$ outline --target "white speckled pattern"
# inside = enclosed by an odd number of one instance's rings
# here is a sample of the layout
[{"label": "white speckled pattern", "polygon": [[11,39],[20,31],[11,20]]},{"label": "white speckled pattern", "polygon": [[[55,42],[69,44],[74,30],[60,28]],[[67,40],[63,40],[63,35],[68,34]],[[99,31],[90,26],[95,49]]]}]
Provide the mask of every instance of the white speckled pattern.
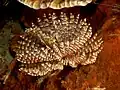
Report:
[{"label": "white speckled pattern", "polygon": [[48,19],[44,13],[44,19],[42,20],[38,18],[38,20],[39,26],[38,26],[33,25],[33,27],[26,30],[25,34],[24,34],[20,36],[21,40],[19,41],[18,42],[18,47],[14,50],[16,53],[16,58],[19,62],[23,63],[22,64],[19,70],[23,71],[33,76],[39,76],[46,75],[48,72],[59,69],[62,70],[64,65],[68,65],[72,67],[77,67],[78,65],[79,64],[84,65],[96,63],[95,62],[98,56],[102,49],[102,45],[103,41],[101,37],[98,38],[97,35],[98,36],[96,32],[96,34],[92,36],[92,28],[90,24],[91,23],[88,23],[86,19],[80,20],[79,19],[79,14],[76,16],[72,15],[72,13],[71,13],[69,18],[67,17],[65,13],[61,12],[61,14],[59,18],[57,17],[55,13],[51,14],[50,13]]}]

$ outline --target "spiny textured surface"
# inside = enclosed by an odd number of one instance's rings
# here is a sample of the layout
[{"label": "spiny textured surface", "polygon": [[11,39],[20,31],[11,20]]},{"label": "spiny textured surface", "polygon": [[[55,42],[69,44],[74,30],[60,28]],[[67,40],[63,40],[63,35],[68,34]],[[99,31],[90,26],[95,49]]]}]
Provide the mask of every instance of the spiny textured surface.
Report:
[{"label": "spiny textured surface", "polygon": [[50,8],[56,9],[67,8],[77,6],[85,6],[90,3],[96,0],[18,0],[19,2],[24,4],[25,5],[31,7],[29,8],[40,9],[44,9],[49,7]]},{"label": "spiny textured surface", "polygon": [[59,69],[62,70],[64,65],[69,65],[72,67],[77,67],[78,64],[84,65],[91,64],[95,62],[97,57],[100,52],[102,48],[102,44],[103,42],[101,37],[97,38],[97,32],[96,34],[92,36],[92,28],[85,18],[84,20],[80,19],[79,20],[80,15],[75,16],[71,14],[70,13],[70,17],[69,17],[64,13],[62,11],[59,17],[57,17],[54,12],[52,15],[50,13],[47,19],[45,14],[43,15],[44,19],[38,19],[39,26],[35,26],[33,23],[33,27],[26,30],[25,34],[20,36],[21,40],[19,40],[17,45],[15,49],[14,47],[14,51],[16,52],[16,59],[20,62],[22,63],[19,70],[23,71],[33,76],[42,76],[47,74],[48,72]]}]

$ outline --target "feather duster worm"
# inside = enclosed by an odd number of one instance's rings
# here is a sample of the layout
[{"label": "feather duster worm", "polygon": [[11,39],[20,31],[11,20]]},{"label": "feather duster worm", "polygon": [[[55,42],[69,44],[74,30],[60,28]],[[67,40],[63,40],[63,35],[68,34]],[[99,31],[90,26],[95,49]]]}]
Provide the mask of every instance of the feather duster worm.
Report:
[{"label": "feather duster worm", "polygon": [[16,53],[16,58],[21,64],[19,70],[28,73],[29,75],[36,76],[41,76],[45,75],[49,72],[59,69],[62,70],[64,65],[68,65],[72,67],[76,67],[79,65],[77,64],[85,65],[95,63],[96,59],[98,55],[101,51],[102,49],[102,45],[103,41],[101,37],[97,38],[97,32],[96,34],[92,36],[92,28],[90,24],[91,23],[88,23],[86,19],[83,19],[83,20],[79,18],[80,16],[79,14],[75,16],[75,15],[70,14],[70,17],[68,17],[65,13],[61,12],[60,16],[56,16],[56,14],[55,13],[51,14],[49,14],[48,19],[44,13],[44,19],[39,19],[38,17],[38,26],[36,26],[33,24],[32,23],[32,28],[28,28],[24,34],[19,37],[21,38],[18,42],[14,50]]},{"label": "feather duster worm", "polygon": [[90,3],[93,2],[95,2],[95,0],[18,0],[19,2],[31,8],[36,9],[40,9],[51,8],[56,9],[67,8],[77,6],[85,6]]}]

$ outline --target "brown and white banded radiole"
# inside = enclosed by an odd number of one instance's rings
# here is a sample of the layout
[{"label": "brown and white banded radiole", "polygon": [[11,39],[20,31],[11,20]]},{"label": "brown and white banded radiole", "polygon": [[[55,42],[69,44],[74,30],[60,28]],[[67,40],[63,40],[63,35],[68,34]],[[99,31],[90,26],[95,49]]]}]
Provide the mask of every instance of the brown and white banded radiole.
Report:
[{"label": "brown and white banded radiole", "polygon": [[67,8],[77,6],[85,6],[90,3],[93,2],[95,2],[95,0],[18,0],[19,2],[31,8],[36,9],[42,9],[51,8],[56,9]]},{"label": "brown and white banded radiole", "polygon": [[103,42],[102,37],[98,37],[98,35],[97,33],[93,35],[92,34],[92,28],[90,24],[90,23],[87,22],[87,19],[80,19],[80,15],[79,14],[76,16],[71,13],[70,12],[70,17],[66,16],[66,14],[62,12],[61,13],[59,17],[54,13],[48,15],[48,19],[44,13],[44,19],[42,19],[42,20],[38,18],[38,22],[39,24],[40,25],[36,26],[33,24],[31,28],[28,28],[24,34],[20,36],[20,40],[17,42],[17,46],[13,49],[16,53],[16,60],[17,60],[22,63],[21,64],[19,70],[28,73],[29,75],[36,76],[42,76],[47,74],[47,73],[58,69],[63,71],[64,65],[68,65],[74,68],[78,66],[79,64],[84,65],[91,64],[95,63],[99,53],[101,52],[102,48],[102,44]]}]

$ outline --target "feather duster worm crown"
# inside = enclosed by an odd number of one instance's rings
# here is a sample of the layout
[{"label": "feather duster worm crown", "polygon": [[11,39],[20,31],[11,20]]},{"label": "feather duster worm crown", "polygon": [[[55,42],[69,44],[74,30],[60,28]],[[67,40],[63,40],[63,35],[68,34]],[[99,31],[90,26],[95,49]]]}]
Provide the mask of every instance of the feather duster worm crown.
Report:
[{"label": "feather duster worm crown", "polygon": [[56,9],[67,8],[77,6],[85,6],[90,3],[93,2],[95,2],[95,0],[18,0],[19,2],[31,8],[36,9],[42,9],[51,8]]},{"label": "feather duster worm crown", "polygon": [[78,64],[85,65],[95,63],[96,59],[102,48],[102,44],[103,42],[101,37],[97,38],[97,32],[96,34],[92,36],[92,28],[86,19],[81,20],[79,19],[80,15],[75,16],[71,14],[70,13],[70,17],[66,16],[66,14],[62,12],[61,13],[59,17],[57,17],[55,13],[51,14],[50,13],[48,18],[47,19],[45,13],[44,15],[44,19],[42,20],[38,18],[38,22],[39,24],[40,25],[36,26],[33,24],[32,23],[32,28],[28,28],[24,34],[20,36],[21,40],[19,40],[17,46],[14,50],[16,53],[16,58],[20,63],[21,61],[20,71],[23,71],[33,76],[41,76],[45,75],[49,72],[59,69],[62,70],[64,65],[69,65],[72,67],[77,67]]}]

